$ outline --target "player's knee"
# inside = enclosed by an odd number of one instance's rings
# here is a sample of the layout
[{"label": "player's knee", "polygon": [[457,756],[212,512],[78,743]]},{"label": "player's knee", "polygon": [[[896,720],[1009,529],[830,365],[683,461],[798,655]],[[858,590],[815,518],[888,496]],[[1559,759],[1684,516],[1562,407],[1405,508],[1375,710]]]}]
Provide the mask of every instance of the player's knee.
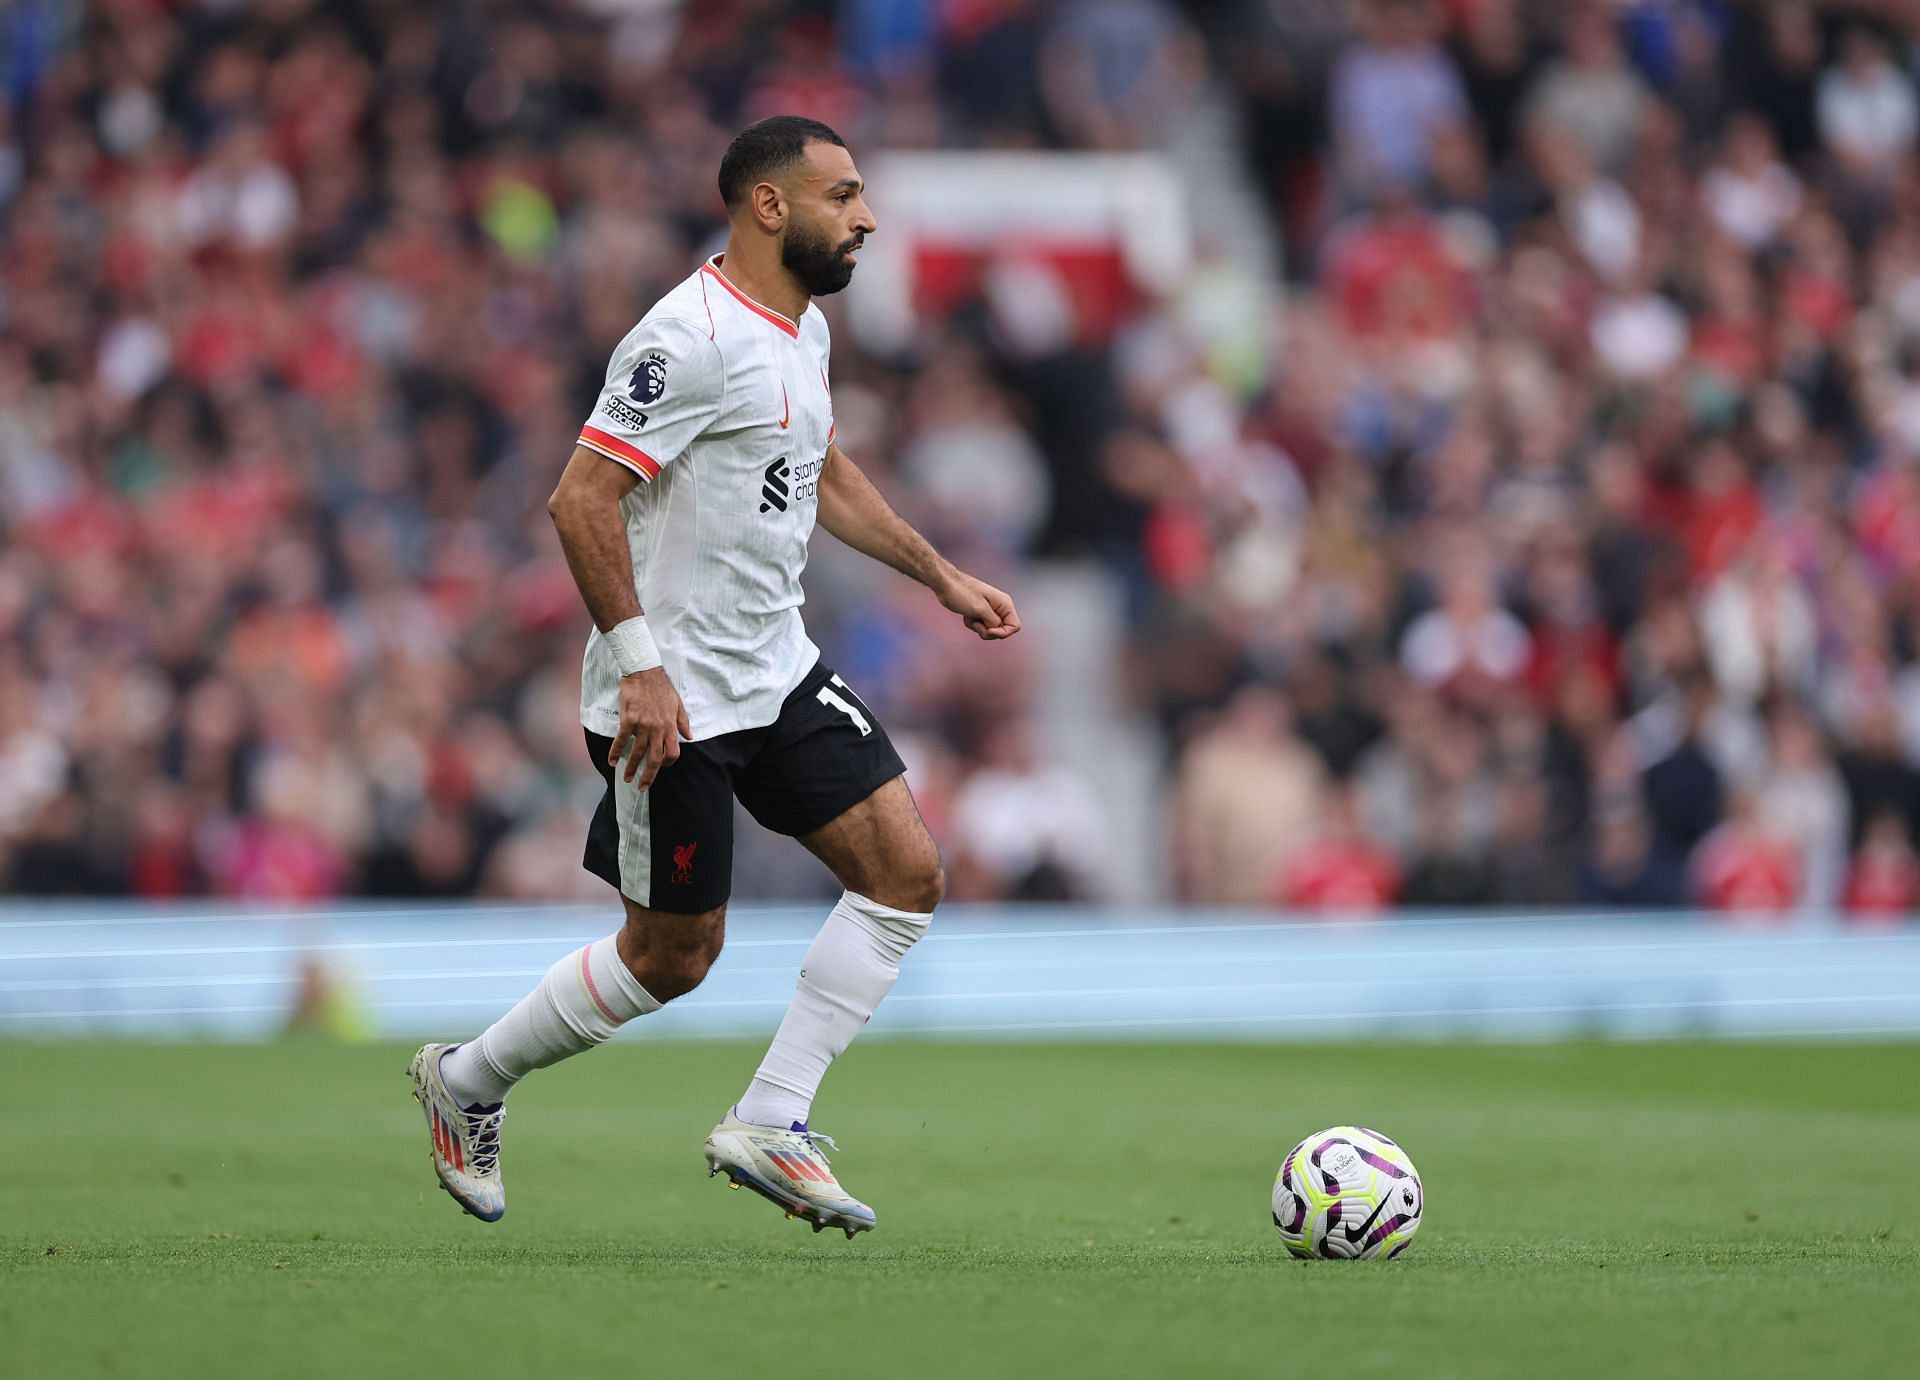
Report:
[{"label": "player's knee", "polygon": [[622,955],[635,979],[655,999],[665,1004],[690,992],[702,983],[724,947],[723,909],[701,916],[652,917],[638,924],[630,919]]},{"label": "player's knee", "polygon": [[943,866],[936,854],[918,879],[921,903],[915,909],[929,913],[936,909],[944,898],[946,890],[946,877]]},{"label": "player's knee", "polygon": [[666,1003],[688,994],[700,985],[711,966],[711,960],[688,955],[661,956],[638,969],[635,974],[638,981],[657,1000]]},{"label": "player's knee", "polygon": [[933,912],[944,897],[946,881],[944,870],[936,853],[931,852],[923,858],[891,870],[872,898],[889,907],[904,911],[924,914]]},{"label": "player's knee", "polygon": [[691,945],[651,949],[629,966],[637,981],[657,1000],[663,1003],[672,1001],[691,992],[703,982],[718,956],[720,944],[717,938],[709,945]]}]

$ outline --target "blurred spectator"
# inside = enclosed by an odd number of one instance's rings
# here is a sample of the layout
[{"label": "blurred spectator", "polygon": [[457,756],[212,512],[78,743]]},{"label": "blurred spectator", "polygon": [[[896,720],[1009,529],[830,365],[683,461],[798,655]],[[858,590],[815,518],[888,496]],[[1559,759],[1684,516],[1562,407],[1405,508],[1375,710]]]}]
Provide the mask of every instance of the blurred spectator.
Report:
[{"label": "blurred spectator", "polygon": [[1454,909],[1483,907],[1495,902],[1495,877],[1491,857],[1471,830],[1463,826],[1445,798],[1422,817],[1423,833],[1406,876],[1401,898],[1408,905]]},{"label": "blurred spectator", "polygon": [[206,890],[206,876],[192,838],[193,817],[184,796],[170,783],[149,783],[137,801],[127,865],[129,893],[146,899],[163,900],[200,894]]},{"label": "blurred spectator", "polygon": [[1890,706],[1881,700],[1866,705],[1854,726],[1852,741],[1839,757],[1838,766],[1846,786],[1851,827],[1850,844],[1858,849],[1869,821],[1889,816],[1902,820],[1910,843],[1916,838],[1916,824],[1920,822],[1920,773],[1899,752],[1896,723]]},{"label": "blurred spectator", "polygon": [[1178,870],[1183,896],[1199,903],[1252,904],[1269,900],[1274,878],[1283,876],[1297,849],[1322,815],[1326,776],[1315,754],[1297,737],[1285,698],[1273,690],[1252,686],[1238,693],[1215,722],[1195,735],[1181,756],[1173,806]]},{"label": "blurred spectator", "polygon": [[1679,867],[1652,847],[1652,835],[1643,812],[1635,806],[1622,804],[1603,809],[1596,819],[1588,856],[1581,866],[1578,897],[1583,905],[1603,907],[1669,908],[1681,904],[1682,879]]},{"label": "blurred spectator", "polygon": [[1442,338],[1456,329],[1467,305],[1466,281],[1439,223],[1403,187],[1386,183],[1375,192],[1366,210],[1343,221],[1333,232],[1322,254],[1324,286],[1342,313],[1342,324],[1356,336],[1393,340]]},{"label": "blurred spectator", "polygon": [[1794,839],[1777,831],[1761,816],[1753,793],[1734,791],[1727,818],[1702,839],[1689,865],[1689,889],[1701,906],[1747,919],[1781,915],[1791,908],[1801,893],[1800,847]]},{"label": "blurred spectator", "polygon": [[1845,881],[1849,819],[1845,784],[1827,752],[1818,723],[1802,706],[1790,700],[1781,700],[1769,717],[1767,767],[1753,787],[1755,826],[1770,838],[1791,841],[1796,851],[1795,869],[1800,883],[1797,900],[1807,910],[1822,910],[1835,906]]},{"label": "blurred spectator", "polygon": [[1330,777],[1343,780],[1350,776],[1365,752],[1383,732],[1383,726],[1366,701],[1332,662],[1323,655],[1309,655],[1293,668],[1287,684],[1300,736],[1320,757]]},{"label": "blurred spectator", "polygon": [[1547,784],[1532,776],[1513,776],[1501,782],[1497,824],[1489,856],[1489,902],[1503,907],[1516,908],[1563,905],[1575,899],[1575,859],[1568,856],[1555,835],[1556,820]]},{"label": "blurred spectator", "polygon": [[1837,63],[1821,75],[1816,105],[1821,136],[1843,179],[1880,185],[1893,176],[1899,162],[1911,152],[1920,123],[1911,80],[1892,64],[1883,42],[1868,29],[1855,27],[1842,36]]},{"label": "blurred spectator", "polygon": [[[1671,725],[1663,729],[1648,723],[1649,737],[1643,748],[1650,758],[1642,779],[1643,804],[1651,827],[1651,851],[1669,866],[1678,869],[1723,818],[1725,793],[1720,771],[1714,762],[1707,739],[1710,717],[1717,706],[1717,689],[1703,670],[1685,672],[1678,687],[1678,702]],[[1664,742],[1654,735],[1670,731],[1671,737]]]},{"label": "blurred spectator", "polygon": [[1591,164],[1608,174],[1624,171],[1651,98],[1643,80],[1627,60],[1619,36],[1614,6],[1604,0],[1575,0],[1561,9],[1565,29],[1563,54],[1546,65],[1526,98],[1530,117],[1550,123],[1561,134],[1577,143]]},{"label": "blurred spectator", "polygon": [[1472,700],[1484,699],[1494,688],[1518,681],[1527,666],[1532,649],[1526,627],[1497,604],[1491,572],[1479,553],[1463,549],[1440,574],[1440,604],[1410,624],[1402,645],[1402,662],[1409,676],[1418,684]]},{"label": "blurred spectator", "polygon": [[1359,38],[1335,63],[1330,94],[1333,139],[1340,180],[1348,195],[1358,198],[1388,190],[1419,191],[1431,170],[1434,141],[1466,116],[1465,94],[1450,55],[1435,40],[1436,7],[1428,0],[1362,0],[1357,7]]},{"label": "blurred spectator", "polygon": [[[1652,277],[1644,224],[1639,205],[1621,183],[1599,171],[1582,145],[1550,121],[1536,120],[1529,126],[1527,142],[1529,160],[1544,192],[1552,198],[1564,230],[1589,267],[1611,288],[1644,291]],[[1621,363],[1614,366],[1618,373],[1646,372]]]},{"label": "blurred spectator", "polygon": [[1068,0],[1060,6],[1045,39],[1041,65],[1049,113],[1057,127],[1077,146],[1103,150],[1126,150],[1152,146],[1178,119],[1199,78],[1202,58],[1180,15],[1162,0]]},{"label": "blurred spectator", "polygon": [[1336,913],[1354,917],[1376,915],[1393,905],[1400,891],[1399,864],[1392,854],[1365,833],[1349,788],[1335,787],[1327,792],[1325,823],[1305,838],[1280,875],[1272,898],[1277,904],[1300,911]]},{"label": "blurred spectator", "polygon": [[1515,147],[1519,112],[1533,71],[1534,51],[1521,0],[1484,0],[1466,7],[1457,45],[1457,58],[1468,102],[1489,160],[1496,165],[1504,163]]},{"label": "blurred spectator", "polygon": [[950,837],[953,892],[957,899],[1048,901],[1085,899],[1099,894],[1106,828],[1099,800],[1085,780],[1065,767],[1042,763],[1031,727],[1018,718],[988,729],[979,768],[961,784],[953,801]]},{"label": "blurred spectator", "polygon": [[1590,330],[1591,344],[1597,362],[1613,380],[1629,385],[1650,383],[1673,369],[1684,356],[1688,341],[1687,318],[1676,303],[1658,289],[1651,263],[1637,258],[1622,275],[1618,292],[1602,300],[1594,310]]},{"label": "blurred spectator", "polygon": [[1909,841],[1906,822],[1898,813],[1880,812],[1867,823],[1862,842],[1849,867],[1843,898],[1844,909],[1850,915],[1878,919],[1897,918],[1910,913],[1916,901],[1916,888],[1920,886],[1920,861]]},{"label": "blurred spectator", "polygon": [[983,375],[973,361],[957,353],[935,361],[916,380],[912,396],[916,434],[899,455],[898,470],[924,499],[923,520],[927,535],[938,543],[974,550],[985,548],[1003,556],[1025,554],[1036,538],[1050,508],[1049,478],[1044,461],[1028,433],[1017,425],[1006,396]]},{"label": "blurred spectator", "polygon": [[1716,683],[1734,702],[1753,705],[1770,687],[1798,695],[1812,691],[1816,669],[1816,619],[1812,603],[1790,567],[1787,554],[1775,543],[1756,538],[1702,593],[1699,614],[1702,633]]},{"label": "blurred spectator", "polygon": [[1725,65],[1743,104],[1767,119],[1786,159],[1797,164],[1818,147],[1815,110],[1822,42],[1813,0],[1792,0],[1788,3],[1735,7],[1730,15],[1734,30]]},{"label": "blurred spectator", "polygon": [[1798,178],[1777,156],[1772,132],[1758,115],[1742,112],[1729,119],[1720,161],[1708,170],[1702,182],[1702,198],[1717,227],[1748,251],[1763,249],[1776,243],[1802,203],[1803,191]]},{"label": "blurred spectator", "polygon": [[1223,6],[1196,7],[1198,23],[1212,22],[1211,45],[1241,99],[1244,135],[1260,187],[1273,199],[1284,242],[1302,242],[1316,232],[1327,190],[1320,157],[1328,123],[1326,90],[1334,56],[1348,37],[1346,0],[1295,0],[1283,5],[1261,0],[1232,0]]}]

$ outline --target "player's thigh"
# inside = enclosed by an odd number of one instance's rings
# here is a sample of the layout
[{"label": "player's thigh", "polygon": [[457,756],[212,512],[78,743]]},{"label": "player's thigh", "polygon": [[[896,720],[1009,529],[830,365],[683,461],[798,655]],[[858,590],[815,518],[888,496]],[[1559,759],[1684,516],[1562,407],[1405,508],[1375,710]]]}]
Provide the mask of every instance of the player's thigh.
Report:
[{"label": "player's thigh", "polygon": [[938,850],[902,774],[887,781],[861,801],[818,828],[797,837],[802,844],[823,861],[844,887],[883,905],[919,913],[931,912],[940,901],[945,886]]},{"label": "player's thigh", "polygon": [[629,913],[704,916],[723,909],[730,896],[733,836],[733,811],[729,745],[725,739],[683,744],[679,760],[664,767],[647,791],[640,791],[606,760],[612,740],[587,731],[587,749],[606,787],[588,831],[583,867],[615,886],[629,906]]},{"label": "player's thigh", "polygon": [[904,783],[905,766],[876,715],[846,682],[825,665],[818,665],[784,701],[778,720],[735,775],[735,790],[743,805],[765,827],[798,839],[825,862],[844,887],[898,909],[926,911],[939,901],[942,881],[938,852]]}]

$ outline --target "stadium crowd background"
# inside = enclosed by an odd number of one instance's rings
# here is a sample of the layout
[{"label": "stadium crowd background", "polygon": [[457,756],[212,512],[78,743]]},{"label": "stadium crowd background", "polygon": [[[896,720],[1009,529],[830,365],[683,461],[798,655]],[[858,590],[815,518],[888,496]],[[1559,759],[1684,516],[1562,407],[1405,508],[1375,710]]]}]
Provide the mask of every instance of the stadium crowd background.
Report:
[{"label": "stadium crowd background", "polygon": [[[543,505],[616,341],[722,232],[713,168],[740,123],[783,110],[826,119],[865,157],[885,148],[1164,149],[1196,108],[1227,109],[1236,167],[1273,229],[1285,274],[1266,282],[1207,239],[1196,270],[1094,343],[1075,331],[1036,341],[975,301],[885,357],[836,332],[835,409],[850,451],[952,556],[1018,592],[1034,561],[1093,560],[1125,598],[1131,638],[1110,675],[1159,729],[1169,896],[1306,907],[1704,905],[1756,920],[1809,910],[1888,918],[1914,906],[1920,781],[1920,207],[1915,174],[1920,5],[1662,1],[1387,0],[738,2],[437,0],[14,0],[0,26],[0,868],[5,893],[601,897],[577,859],[595,796],[574,713],[583,619]],[[1031,726],[1031,655],[986,660],[920,591],[821,552],[807,615],[818,641],[896,732],[962,898],[1097,896],[1112,834],[1098,792]],[[780,853],[744,870],[739,895],[816,893],[812,864]]]}]

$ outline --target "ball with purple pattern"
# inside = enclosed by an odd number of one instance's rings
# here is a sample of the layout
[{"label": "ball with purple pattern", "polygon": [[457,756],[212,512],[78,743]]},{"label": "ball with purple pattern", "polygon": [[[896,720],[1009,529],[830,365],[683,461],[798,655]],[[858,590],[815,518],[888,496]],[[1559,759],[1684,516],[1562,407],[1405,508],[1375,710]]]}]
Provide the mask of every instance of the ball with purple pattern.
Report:
[{"label": "ball with purple pattern", "polygon": [[1424,1210],[1424,1187],[1409,1157],[1395,1142],[1367,1128],[1341,1125],[1305,1138],[1286,1157],[1275,1180],[1272,1196],[1273,1222],[1290,1252],[1301,1258],[1355,1259],[1392,1258],[1405,1249],[1418,1229]]}]

